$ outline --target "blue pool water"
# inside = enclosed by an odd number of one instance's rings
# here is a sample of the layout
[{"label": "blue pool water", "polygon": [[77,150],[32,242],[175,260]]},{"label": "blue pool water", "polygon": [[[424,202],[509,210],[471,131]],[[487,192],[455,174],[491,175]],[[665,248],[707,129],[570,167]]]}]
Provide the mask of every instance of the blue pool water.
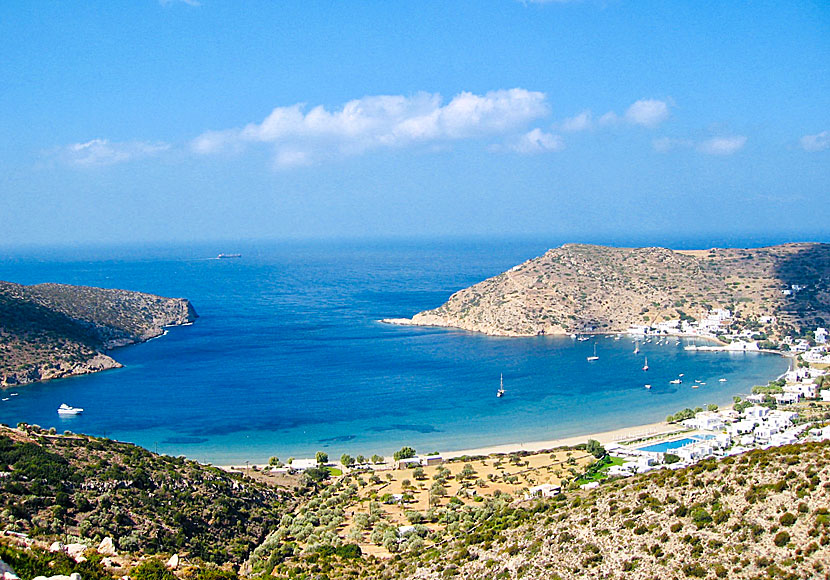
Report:
[{"label": "blue pool water", "polygon": [[657,452],[664,453],[670,450],[677,449],[686,445],[703,440],[712,438],[712,436],[699,436],[701,437],[689,438],[685,438],[673,441],[659,443],[644,447],[640,447],[639,450],[651,452]]},{"label": "blue pool water", "polygon": [[[0,423],[15,424],[20,421],[131,441],[153,450],[222,464],[306,456],[325,449],[334,458],[343,453],[388,454],[406,444],[422,451],[461,449],[499,443],[520,443],[619,428],[655,421],[686,407],[724,403],[785,371],[788,363],[780,357],[756,353],[691,352],[674,345],[641,344],[641,354],[634,355],[631,340],[601,337],[578,343],[566,337],[502,338],[445,329],[389,326],[377,322],[379,318],[407,316],[442,304],[453,292],[543,253],[554,242],[516,242],[219,244],[203,246],[0,252],[0,279],[28,284],[48,281],[130,289],[191,299],[200,317],[192,326],[173,328],[162,338],[111,352],[125,368],[15,389],[20,395],[0,403]],[[59,418],[55,409],[63,402],[86,409],[82,416]],[[668,383],[680,373],[708,384],[698,389]],[[242,259],[212,260],[220,252],[242,252]],[[495,395],[502,372],[507,394],[498,400]],[[596,343],[600,361],[586,363]],[[650,371],[640,370],[647,355]]]}]

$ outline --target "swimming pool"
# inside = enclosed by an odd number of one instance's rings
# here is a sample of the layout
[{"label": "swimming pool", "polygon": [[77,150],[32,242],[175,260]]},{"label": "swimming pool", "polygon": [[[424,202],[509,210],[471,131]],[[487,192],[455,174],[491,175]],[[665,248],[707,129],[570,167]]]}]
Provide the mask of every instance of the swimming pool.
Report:
[{"label": "swimming pool", "polygon": [[694,438],[685,438],[677,440],[659,443],[644,447],[637,448],[642,451],[665,453],[670,450],[682,447],[690,443],[694,443],[700,441],[700,439]]}]

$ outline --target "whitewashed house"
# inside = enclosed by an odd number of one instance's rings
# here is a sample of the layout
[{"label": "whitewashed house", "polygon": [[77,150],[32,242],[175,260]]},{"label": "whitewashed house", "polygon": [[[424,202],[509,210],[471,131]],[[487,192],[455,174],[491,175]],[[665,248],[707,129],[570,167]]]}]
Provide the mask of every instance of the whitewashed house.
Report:
[{"label": "whitewashed house", "polygon": [[720,431],[725,428],[725,424],[722,418],[716,413],[705,411],[696,414],[695,417],[682,421],[683,425],[690,428],[708,431]]},{"label": "whitewashed house", "polygon": [[782,405],[798,403],[801,397],[800,393],[796,392],[784,392],[784,393],[772,395],[777,403]]},{"label": "whitewashed house", "polygon": [[561,487],[548,483],[535,486],[529,489],[525,495],[526,499],[542,497],[552,497],[556,495],[561,491]]},{"label": "whitewashed house", "polygon": [[762,420],[766,418],[770,413],[770,409],[766,407],[760,406],[752,406],[744,410],[744,415],[747,420]]}]

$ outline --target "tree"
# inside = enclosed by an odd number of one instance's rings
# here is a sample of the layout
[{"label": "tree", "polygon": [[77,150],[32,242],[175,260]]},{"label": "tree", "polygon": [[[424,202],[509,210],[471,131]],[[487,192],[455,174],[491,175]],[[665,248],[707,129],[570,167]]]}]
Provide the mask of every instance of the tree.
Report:
[{"label": "tree", "polygon": [[351,457],[351,456],[347,454],[342,454],[340,460],[342,465],[346,467],[350,467],[355,464],[355,459]]},{"label": "tree", "polygon": [[413,477],[417,480],[422,480],[426,478],[425,473],[422,467],[419,466],[414,469],[413,473]]},{"label": "tree", "polygon": [[279,457],[273,456],[269,458],[269,465],[274,466],[279,465],[280,463]]},{"label": "tree", "polygon": [[394,460],[397,461],[402,459],[406,459],[415,457],[416,453],[415,449],[411,447],[405,446],[400,449],[400,450],[395,452],[393,456]]},{"label": "tree", "polygon": [[593,439],[589,439],[586,445],[586,451],[591,454],[596,458],[601,458],[606,454],[606,450],[598,441]]},{"label": "tree", "polygon": [[317,464],[323,464],[327,463],[329,459],[327,453],[323,451],[318,451],[315,456]]},{"label": "tree", "polygon": [[477,474],[473,467],[470,463],[465,463],[460,474],[460,479],[466,479],[474,477]]},{"label": "tree", "polygon": [[304,476],[312,482],[320,482],[326,479],[331,475],[328,469],[324,467],[317,467],[315,468],[309,468],[304,471]]},{"label": "tree", "polygon": [[371,456],[371,462],[374,464],[380,464],[384,463],[384,457],[380,456],[380,455],[375,454]]}]

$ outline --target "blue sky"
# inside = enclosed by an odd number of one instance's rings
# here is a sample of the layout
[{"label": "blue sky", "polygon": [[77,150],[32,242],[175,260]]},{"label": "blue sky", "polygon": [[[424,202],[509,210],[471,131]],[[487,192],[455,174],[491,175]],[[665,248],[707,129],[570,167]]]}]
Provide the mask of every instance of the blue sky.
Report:
[{"label": "blue sky", "polygon": [[605,0],[427,2],[250,2],[127,0],[81,3],[8,1],[0,4],[0,196],[6,245],[255,239],[486,236],[549,236],[576,240],[620,237],[631,231],[659,242],[661,238],[772,234],[826,240],[830,218],[830,8],[826,2],[693,2]]}]

